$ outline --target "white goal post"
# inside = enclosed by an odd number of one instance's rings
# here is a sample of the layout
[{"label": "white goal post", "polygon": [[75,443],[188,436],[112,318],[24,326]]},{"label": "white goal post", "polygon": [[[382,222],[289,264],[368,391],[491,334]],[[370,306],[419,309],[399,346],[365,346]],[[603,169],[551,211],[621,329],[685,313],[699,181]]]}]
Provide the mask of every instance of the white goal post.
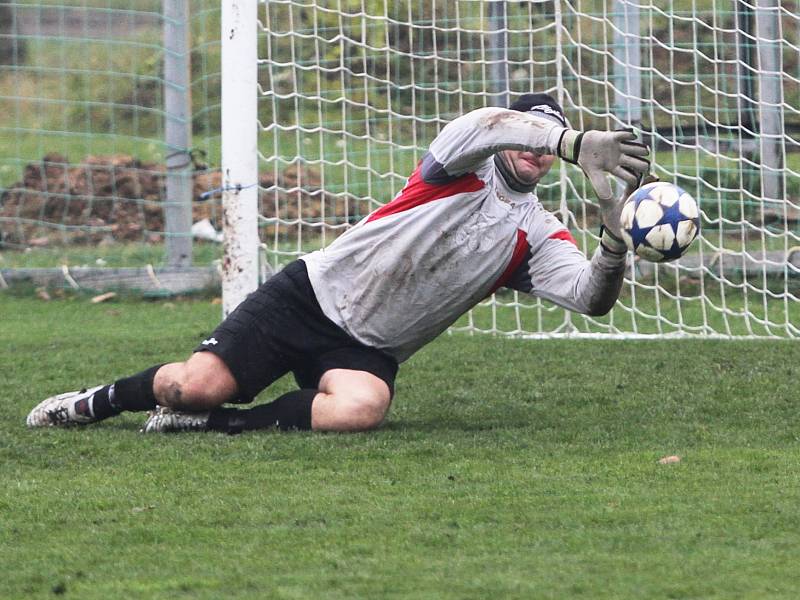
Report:
[{"label": "white goal post", "polygon": [[221,59],[222,153],[223,254],[222,271],[223,299],[223,314],[229,314],[259,283],[258,191],[257,112],[257,0],[226,0],[222,3],[221,26],[222,52]]},{"label": "white goal post", "polygon": [[[502,291],[480,304],[454,326],[454,330],[521,336],[658,337],[686,336],[800,338],[800,18],[791,2],[779,0],[708,0],[667,4],[641,0],[528,2],[453,0],[224,0],[222,20],[222,127],[225,243],[224,308],[228,313],[266,272],[327,244],[374,209],[394,198],[437,131],[459,114],[486,105],[502,105],[528,91],[547,91],[559,99],[575,129],[635,127],[653,148],[654,173],[692,193],[701,208],[701,235],[689,254],[677,262],[658,266],[631,258],[622,295],[610,315],[600,318],[577,315],[515,292]],[[579,170],[562,164],[540,186],[539,199],[565,222],[587,254],[597,245],[598,208]]]}]

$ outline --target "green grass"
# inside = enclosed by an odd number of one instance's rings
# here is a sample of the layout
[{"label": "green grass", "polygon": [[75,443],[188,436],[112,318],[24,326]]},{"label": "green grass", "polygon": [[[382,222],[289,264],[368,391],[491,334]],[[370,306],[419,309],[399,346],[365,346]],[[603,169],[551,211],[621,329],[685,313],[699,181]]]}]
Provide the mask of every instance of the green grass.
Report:
[{"label": "green grass", "polygon": [[[83,7],[124,10],[131,8],[131,3],[125,0],[82,0],[78,3],[65,0],[15,0],[15,3],[21,6],[31,6],[40,7],[51,6],[60,7],[77,5],[78,8]],[[138,0],[136,4],[136,10],[143,12],[146,11],[159,12],[161,8],[161,4],[155,0]]]},{"label": "green grass", "polygon": [[[77,245],[33,247],[25,251],[0,251],[0,268],[58,268],[63,265],[70,267],[143,267],[149,264],[156,266],[165,264],[167,255],[165,245],[161,243],[131,243],[126,242],[104,245]],[[222,249],[220,244],[195,241],[192,247],[192,261],[194,265],[204,266],[222,258]]]},{"label": "green grass", "polygon": [[[153,363],[182,358],[218,321],[220,308],[206,300],[91,305],[82,295],[49,302],[6,292],[0,298],[4,393],[0,406],[0,544],[1,598],[220,598],[794,598],[799,584],[795,554],[800,538],[796,381],[800,372],[800,346],[791,342],[678,342],[518,341],[482,336],[444,336],[402,367],[394,406],[383,429],[352,435],[278,434],[143,436],[136,431],[142,419],[132,414],[87,430],[27,431],[23,425],[26,412],[43,396],[140,370]],[[284,379],[262,397],[267,399],[291,387]],[[659,465],[659,456],[680,454],[680,464]]]}]

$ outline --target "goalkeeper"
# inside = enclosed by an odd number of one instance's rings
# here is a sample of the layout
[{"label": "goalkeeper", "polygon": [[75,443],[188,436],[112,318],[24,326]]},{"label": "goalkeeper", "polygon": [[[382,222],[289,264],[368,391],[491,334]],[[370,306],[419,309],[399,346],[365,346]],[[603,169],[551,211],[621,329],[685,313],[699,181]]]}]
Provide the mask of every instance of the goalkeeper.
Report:
[{"label": "goalkeeper", "polygon": [[[32,410],[26,421],[32,427],[94,423],[127,411],[151,411],[143,431],[211,430],[231,433],[257,429],[346,431],[377,428],[390,408],[398,366],[498,288],[507,287],[539,297],[578,313],[605,315],[615,303],[622,285],[626,248],[618,231],[621,200],[614,197],[609,175],[621,178],[632,192],[649,169],[648,150],[631,132],[576,131],[570,128],[560,105],[547,94],[526,94],[507,108],[482,108],[458,117],[441,130],[401,191],[391,202],[376,210],[328,246],[290,264],[248,296],[184,362],[162,364],[106,385],[47,398]],[[541,206],[535,194],[536,186],[557,157],[580,166],[597,194],[603,223],[600,245],[588,260],[563,224]],[[267,386],[290,371],[300,388],[253,408],[222,407],[227,403],[248,403]]]}]

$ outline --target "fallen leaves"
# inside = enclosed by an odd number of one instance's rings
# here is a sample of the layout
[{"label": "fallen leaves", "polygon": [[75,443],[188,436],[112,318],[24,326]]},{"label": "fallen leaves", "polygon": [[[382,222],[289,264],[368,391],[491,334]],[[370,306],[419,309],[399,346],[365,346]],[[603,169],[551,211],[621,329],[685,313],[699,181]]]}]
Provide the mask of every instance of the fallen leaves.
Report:
[{"label": "fallen leaves", "polygon": [[676,455],[668,455],[670,456],[665,456],[659,459],[658,463],[663,465],[670,464],[676,464],[681,462],[681,457]]}]

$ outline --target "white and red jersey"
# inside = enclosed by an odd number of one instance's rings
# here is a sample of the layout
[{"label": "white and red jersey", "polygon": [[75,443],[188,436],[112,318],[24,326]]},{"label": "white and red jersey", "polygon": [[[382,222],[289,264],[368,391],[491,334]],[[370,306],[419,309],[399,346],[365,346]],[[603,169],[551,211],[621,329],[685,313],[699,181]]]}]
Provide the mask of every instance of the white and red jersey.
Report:
[{"label": "white and red jersey", "polygon": [[304,256],[309,278],[324,314],[358,341],[387,352],[401,362],[445,330],[464,313],[501,286],[513,287],[580,313],[601,314],[609,310],[619,294],[625,262],[624,258],[599,248],[590,262],[578,248],[569,232],[557,218],[543,208],[534,194],[510,190],[491,157],[503,149],[527,150],[553,155],[564,128],[549,120],[507,109],[483,108],[459,117],[442,129],[400,193],[392,201],[370,214],[326,248]]}]

